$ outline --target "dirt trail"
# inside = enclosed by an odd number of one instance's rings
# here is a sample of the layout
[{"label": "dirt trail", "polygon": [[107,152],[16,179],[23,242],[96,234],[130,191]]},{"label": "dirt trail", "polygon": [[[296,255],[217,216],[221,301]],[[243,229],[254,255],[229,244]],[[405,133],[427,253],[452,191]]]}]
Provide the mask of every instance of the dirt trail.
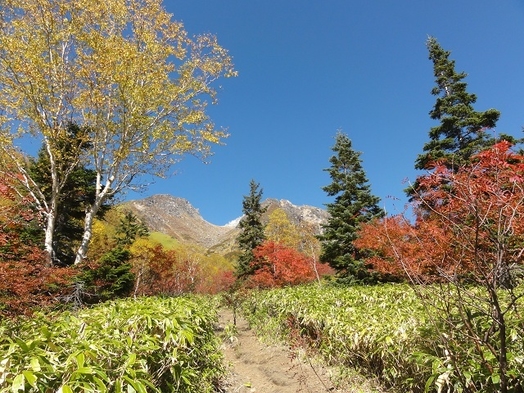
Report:
[{"label": "dirt trail", "polygon": [[[230,365],[231,374],[224,392],[229,393],[319,393],[327,392],[332,393],[346,392],[348,390],[339,390],[330,381],[329,370],[318,365],[314,365],[307,360],[300,360],[294,351],[283,346],[275,345],[266,345],[259,340],[244,319],[237,317],[236,336],[226,337],[223,347],[226,364]],[[221,309],[219,313],[219,329],[224,330],[233,325],[233,315],[231,311],[226,309]]]}]

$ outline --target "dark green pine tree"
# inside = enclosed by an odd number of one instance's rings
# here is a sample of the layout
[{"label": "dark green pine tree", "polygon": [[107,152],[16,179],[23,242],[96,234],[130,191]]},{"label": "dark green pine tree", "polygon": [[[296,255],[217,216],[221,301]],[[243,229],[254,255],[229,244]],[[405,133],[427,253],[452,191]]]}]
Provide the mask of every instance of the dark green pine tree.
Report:
[{"label": "dark green pine tree", "polygon": [[336,142],[332,149],[335,154],[330,159],[331,167],[326,169],[332,180],[331,184],[322,188],[328,195],[336,197],[334,202],[326,205],[330,217],[328,221],[323,227],[323,232],[319,237],[322,247],[320,260],[335,269],[341,282],[347,283],[371,281],[371,276],[361,259],[367,254],[365,250],[357,249],[353,243],[356,238],[361,224],[369,221],[374,218],[384,216],[384,211],[378,207],[379,198],[372,195],[366,175],[361,164],[360,153],[353,150],[351,141],[347,135],[339,132],[336,136]]},{"label": "dark green pine tree", "polygon": [[443,49],[434,37],[430,37],[426,43],[429,53],[429,58],[433,63],[434,75],[436,79],[436,85],[430,92],[437,97],[434,107],[429,113],[432,119],[440,121],[439,125],[432,128],[429,133],[430,141],[425,144],[423,148],[424,153],[419,155],[414,168],[423,170],[431,168],[434,163],[439,162],[454,170],[465,164],[469,163],[472,156],[495,143],[495,138],[489,135],[486,130],[494,128],[501,113],[493,108],[483,112],[474,111],[473,105],[477,99],[475,95],[467,92],[467,84],[462,80],[468,75],[463,72],[459,73],[455,72],[455,62],[449,59],[450,52]]},{"label": "dark green pine tree", "polygon": [[120,219],[120,221],[116,229],[116,233],[115,237],[117,242],[117,245],[123,248],[130,246],[137,238],[144,238],[149,236],[149,229],[136,215],[129,211],[126,211]]},{"label": "dark green pine tree", "polygon": [[[93,203],[95,194],[96,178],[96,172],[87,168],[80,163],[67,174],[64,168],[69,168],[68,162],[77,160],[76,154],[81,150],[89,149],[91,145],[87,142],[83,142],[86,138],[87,130],[73,123],[69,123],[66,136],[63,140],[55,141],[56,148],[61,152],[57,156],[58,160],[56,164],[58,168],[58,173],[64,183],[58,203],[55,231],[53,244],[56,258],[55,263],[61,265],[71,265],[74,261],[76,248],[83,235],[84,225],[85,209]],[[46,196],[51,194],[50,161],[44,148],[41,148],[36,159],[30,161],[29,170],[32,177]],[[112,201],[108,200],[98,212],[97,217],[101,218],[110,208]]]},{"label": "dark green pine tree", "polygon": [[239,279],[244,279],[253,273],[255,269],[252,265],[254,259],[253,250],[265,241],[264,226],[260,219],[267,209],[261,206],[261,200],[263,192],[255,181],[251,179],[250,186],[250,192],[248,196],[244,196],[243,203],[243,216],[239,224],[239,227],[241,231],[237,238],[237,242],[241,251],[238,262],[236,274]]}]

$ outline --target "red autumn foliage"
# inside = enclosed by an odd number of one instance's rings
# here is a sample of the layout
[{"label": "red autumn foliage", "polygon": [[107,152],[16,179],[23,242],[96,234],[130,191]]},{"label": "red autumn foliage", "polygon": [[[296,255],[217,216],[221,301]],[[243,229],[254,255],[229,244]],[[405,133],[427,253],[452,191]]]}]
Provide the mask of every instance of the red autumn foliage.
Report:
[{"label": "red autumn foliage", "polygon": [[[429,222],[422,222],[417,225],[413,225],[401,215],[379,219],[363,224],[359,232],[359,236],[355,241],[355,246],[364,249],[373,251],[373,255],[366,259],[367,264],[371,266],[372,270],[378,273],[383,281],[395,281],[408,279],[427,282],[436,280],[438,276],[437,271],[441,264],[434,261],[442,262],[446,253],[448,237],[442,227],[436,226]],[[439,247],[433,247],[435,243],[439,243]]]},{"label": "red autumn foliage", "polygon": [[[287,247],[272,241],[267,241],[254,250],[254,255],[255,259],[252,263],[255,268],[255,272],[250,279],[250,285],[263,288],[276,287],[280,287],[288,285],[295,285],[313,281],[317,278],[312,259],[292,248]],[[316,267],[318,274],[321,276],[331,273],[331,269],[328,265],[318,263]]]},{"label": "red autumn foliage", "polygon": [[436,166],[432,173],[419,179],[421,193],[417,196],[418,204],[415,208],[416,216],[415,224],[411,224],[402,216],[389,217],[363,226],[356,244],[374,251],[375,255],[368,260],[379,273],[405,277],[419,281],[463,278],[489,280],[498,280],[497,276],[514,267],[522,265],[522,250],[524,231],[524,157],[511,151],[511,143],[503,141],[476,156],[473,163],[454,172],[443,166]]},{"label": "red autumn foliage", "polygon": [[[421,202],[428,201],[428,205],[436,207],[426,215],[448,234],[448,250],[445,260],[444,275],[467,275],[476,279],[499,281],[498,275],[508,273],[508,269],[522,265],[522,242],[524,234],[524,156],[511,152],[511,143],[503,141],[478,154],[474,163],[454,173],[438,166],[432,174],[422,179],[421,184],[425,189],[432,190],[424,194]],[[436,185],[445,182],[449,185],[450,191],[447,196]],[[422,220],[424,215],[419,214]]]},{"label": "red autumn foliage", "polygon": [[19,315],[29,315],[35,310],[54,305],[60,301],[61,296],[69,292],[70,284],[72,278],[76,273],[74,269],[69,267],[65,268],[51,267],[43,263],[35,263],[11,261],[1,261],[0,266],[0,314],[11,317]]},{"label": "red autumn foliage", "polygon": [[29,198],[25,198],[17,193],[9,178],[3,176],[0,180],[0,250],[3,261],[34,262],[44,262],[45,254],[37,244],[36,245],[28,235],[24,236],[24,231],[32,226],[36,227],[38,218],[31,208]]},{"label": "red autumn foliage", "polygon": [[9,178],[3,176],[0,180],[0,314],[11,317],[22,314],[29,314],[35,309],[51,305],[57,302],[64,291],[68,290],[69,279],[74,275],[73,269],[50,267],[47,263],[46,253],[31,239],[28,229],[36,223],[37,217],[30,207],[29,199],[21,196],[16,191]]}]

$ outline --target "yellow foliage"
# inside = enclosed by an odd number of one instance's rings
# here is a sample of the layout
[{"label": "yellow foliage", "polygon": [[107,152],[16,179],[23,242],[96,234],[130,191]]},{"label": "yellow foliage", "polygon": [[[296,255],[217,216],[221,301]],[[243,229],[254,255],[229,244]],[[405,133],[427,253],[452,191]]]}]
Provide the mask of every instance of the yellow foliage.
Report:
[{"label": "yellow foliage", "polygon": [[219,78],[236,75],[231,58],[226,50],[217,43],[216,37],[208,34],[190,38],[180,22],[175,21],[158,0],[6,0],[0,7],[0,105],[2,112],[0,119],[0,149],[7,149],[12,135],[19,133],[41,136],[49,148],[71,121],[86,128],[91,147],[76,154],[104,180],[97,189],[97,200],[123,190],[139,175],[145,173],[161,176],[187,152],[204,158],[210,153],[211,145],[219,143],[228,136],[223,130],[217,129],[207,114],[207,105],[216,101],[215,81]]},{"label": "yellow foliage", "polygon": [[91,259],[96,260],[100,258],[104,254],[109,251],[115,246],[114,237],[114,228],[109,224],[103,220],[95,219],[92,226],[92,235],[90,243],[91,251],[92,251],[90,255]]},{"label": "yellow foliage", "polygon": [[267,240],[273,241],[287,247],[297,249],[300,242],[300,236],[294,224],[289,219],[286,213],[283,209],[277,208],[269,216],[269,221],[265,228],[265,233]]},{"label": "yellow foliage", "polygon": [[130,247],[130,251],[132,255],[131,262],[137,271],[142,271],[146,269],[152,259],[153,254],[152,250],[158,243],[152,241],[148,238],[139,238],[133,242],[133,243]]}]

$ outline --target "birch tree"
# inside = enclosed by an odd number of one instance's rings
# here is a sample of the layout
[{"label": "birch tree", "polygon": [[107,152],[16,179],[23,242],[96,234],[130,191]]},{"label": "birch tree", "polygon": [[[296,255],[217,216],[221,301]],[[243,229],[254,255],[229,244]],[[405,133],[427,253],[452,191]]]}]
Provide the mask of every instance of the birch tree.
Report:
[{"label": "birch tree", "polygon": [[278,208],[269,214],[268,221],[264,229],[266,239],[290,248],[297,249],[300,242],[300,235],[295,225],[290,220],[286,212],[282,208]]},{"label": "birch tree", "polygon": [[[94,202],[86,211],[83,238],[76,255],[75,263],[81,262],[87,255],[94,215],[108,197],[139,185],[140,175],[165,176],[172,165],[188,152],[203,159],[210,154],[212,145],[220,143],[227,135],[226,131],[215,126],[207,113],[208,104],[216,102],[216,79],[235,75],[231,57],[212,34],[189,37],[182,24],[165,11],[159,0],[6,0],[0,6],[0,147],[17,170],[14,176],[32,197],[34,204],[45,219],[45,249],[53,262],[53,235],[59,196],[70,172],[80,163],[96,171],[96,193]],[[26,169],[22,147],[29,137],[42,143],[50,162],[51,193],[47,199]],[[68,154],[74,155],[67,167],[57,168],[60,141],[67,137],[67,125],[72,123],[83,126],[88,132]],[[87,150],[80,149],[87,142],[93,147]]]}]

